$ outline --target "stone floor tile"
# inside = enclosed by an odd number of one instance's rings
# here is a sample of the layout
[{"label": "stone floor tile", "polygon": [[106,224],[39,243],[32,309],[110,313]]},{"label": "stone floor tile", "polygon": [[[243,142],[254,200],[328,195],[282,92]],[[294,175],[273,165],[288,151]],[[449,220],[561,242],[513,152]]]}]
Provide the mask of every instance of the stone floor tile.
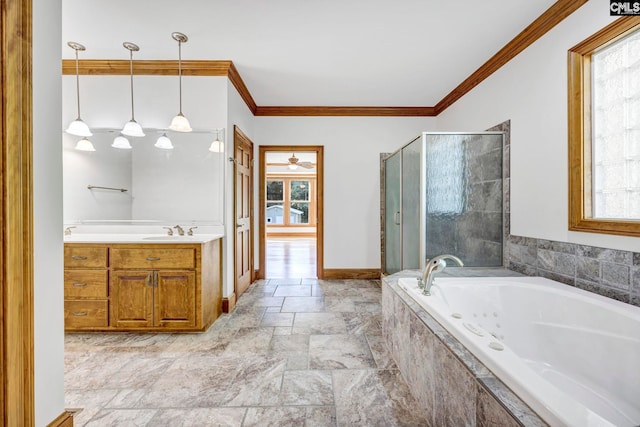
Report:
[{"label": "stone floor tile", "polygon": [[274,293],[274,297],[311,297],[311,285],[287,286],[279,285]]},{"label": "stone floor tile", "polygon": [[169,409],[159,410],[145,427],[201,427],[205,426],[216,427],[241,427],[244,418],[247,410],[246,408],[191,408],[187,409]]},{"label": "stone floor tile", "polygon": [[264,326],[283,327],[288,327],[292,326],[294,318],[294,313],[274,313],[268,312],[264,314],[262,319],[261,326],[266,327]]},{"label": "stone floor tile", "polygon": [[348,369],[375,368],[376,364],[370,350],[367,342],[364,336],[346,335],[311,335],[309,349],[310,358],[309,365],[311,369]]},{"label": "stone floor tile", "polygon": [[320,312],[324,311],[324,299],[321,297],[298,297],[292,296],[290,297],[286,297],[282,307],[281,312]]},{"label": "stone floor tile", "polygon": [[304,407],[270,407],[268,408],[248,408],[243,425],[243,427],[296,427],[305,426],[306,410]]},{"label": "stone floor tile", "polygon": [[129,427],[146,426],[156,413],[156,409],[139,409],[134,410],[128,409],[106,409],[98,412],[84,425],[87,427]]},{"label": "stone floor tile", "polygon": [[221,426],[316,426],[423,425],[423,420],[406,409],[415,404],[407,393],[407,388],[389,355],[382,337],[380,305],[381,294],[379,281],[354,280],[279,279],[254,283],[239,299],[233,313],[222,315],[205,333],[169,334],[68,334],[65,338],[65,407],[81,409],[75,418],[75,425]]},{"label": "stone floor tile", "polygon": [[284,405],[292,405],[296,406],[309,405],[332,405],[334,402],[331,371],[313,370],[305,370],[301,371],[286,371],[284,375],[280,403]]},{"label": "stone floor tile", "polygon": [[313,334],[347,334],[347,329],[346,322],[340,313],[317,312],[319,313],[297,313],[293,325],[292,334],[302,334],[306,335]]},{"label": "stone floor tile", "polygon": [[332,372],[335,394],[337,424],[347,426],[418,426],[429,425],[426,416],[410,393],[398,370],[336,370]]}]

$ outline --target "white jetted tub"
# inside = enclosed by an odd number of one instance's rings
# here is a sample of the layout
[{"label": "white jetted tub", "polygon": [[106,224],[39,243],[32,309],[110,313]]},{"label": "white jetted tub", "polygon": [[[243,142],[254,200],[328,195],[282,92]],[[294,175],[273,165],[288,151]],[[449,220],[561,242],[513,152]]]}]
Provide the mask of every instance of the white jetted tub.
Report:
[{"label": "white jetted tub", "polygon": [[399,285],[525,402],[552,426],[640,426],[640,308],[623,303],[540,277],[460,278],[436,277],[431,296],[424,296],[415,279],[399,279]]}]

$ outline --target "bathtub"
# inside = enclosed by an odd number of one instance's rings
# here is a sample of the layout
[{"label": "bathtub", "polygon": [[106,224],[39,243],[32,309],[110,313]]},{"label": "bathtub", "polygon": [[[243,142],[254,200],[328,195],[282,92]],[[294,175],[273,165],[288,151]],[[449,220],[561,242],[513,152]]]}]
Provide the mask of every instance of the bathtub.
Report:
[{"label": "bathtub", "polygon": [[415,279],[400,278],[398,283],[407,293],[551,426],[640,426],[640,308],[626,304],[540,277],[456,278],[437,277],[434,282],[431,296],[424,296]]}]

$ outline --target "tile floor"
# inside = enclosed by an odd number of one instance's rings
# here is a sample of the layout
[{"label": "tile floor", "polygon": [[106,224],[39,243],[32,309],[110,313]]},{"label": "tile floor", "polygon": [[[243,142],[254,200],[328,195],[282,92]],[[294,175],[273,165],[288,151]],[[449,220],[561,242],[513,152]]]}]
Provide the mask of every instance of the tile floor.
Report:
[{"label": "tile floor", "polygon": [[426,416],[412,396],[389,354],[381,336],[381,282],[364,280],[326,281],[314,279],[272,279],[256,282],[240,299],[233,313],[221,316],[207,332],[199,334],[67,334],[65,341],[65,362],[66,408],[83,408],[75,417],[75,426],[426,426]]}]

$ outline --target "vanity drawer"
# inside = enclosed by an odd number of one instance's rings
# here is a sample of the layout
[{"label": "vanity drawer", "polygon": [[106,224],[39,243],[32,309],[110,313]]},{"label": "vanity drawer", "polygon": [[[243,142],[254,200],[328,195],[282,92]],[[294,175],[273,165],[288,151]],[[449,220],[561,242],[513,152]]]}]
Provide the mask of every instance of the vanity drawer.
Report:
[{"label": "vanity drawer", "polygon": [[108,327],[108,300],[65,300],[64,305],[64,314],[65,328],[71,329],[76,328]]},{"label": "vanity drawer", "polygon": [[191,269],[195,268],[195,248],[112,248],[111,253],[111,267],[115,269],[156,269],[160,268],[179,269]]},{"label": "vanity drawer", "polygon": [[107,268],[107,255],[108,251],[107,247],[97,247],[77,246],[65,244],[64,249],[64,264],[65,268]]},{"label": "vanity drawer", "polygon": [[107,270],[79,270],[65,270],[64,275],[64,294],[65,298],[106,298],[108,294]]}]

